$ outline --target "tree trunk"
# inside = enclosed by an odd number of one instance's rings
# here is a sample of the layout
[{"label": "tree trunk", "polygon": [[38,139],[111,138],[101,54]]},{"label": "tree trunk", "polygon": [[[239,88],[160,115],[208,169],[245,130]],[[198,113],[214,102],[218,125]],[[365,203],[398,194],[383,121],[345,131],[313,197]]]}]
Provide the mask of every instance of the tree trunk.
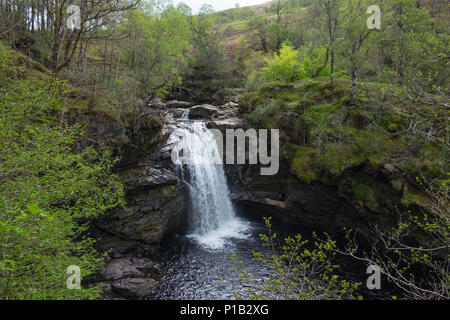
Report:
[{"label": "tree trunk", "polygon": [[357,83],[358,79],[357,78],[357,73],[356,68],[353,64],[351,70],[352,88],[352,103],[355,103],[356,101],[357,96],[358,92]]},{"label": "tree trunk", "polygon": [[333,84],[335,80],[335,51],[333,47],[331,50],[331,61],[330,68],[331,66],[330,79]]},{"label": "tree trunk", "polygon": [[327,48],[324,64],[316,70],[313,76],[313,78],[317,78],[321,72],[325,69],[328,64],[329,56],[329,49]]}]

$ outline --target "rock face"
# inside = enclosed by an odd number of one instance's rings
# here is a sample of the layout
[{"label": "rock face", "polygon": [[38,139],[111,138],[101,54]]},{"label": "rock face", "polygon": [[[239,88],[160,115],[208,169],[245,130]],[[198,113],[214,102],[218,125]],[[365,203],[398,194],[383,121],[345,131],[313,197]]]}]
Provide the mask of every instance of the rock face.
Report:
[{"label": "rock face", "polygon": [[178,180],[174,174],[170,171],[164,168],[160,169],[150,166],[145,166],[138,168],[129,170],[125,172],[120,173],[120,177],[122,182],[125,186],[126,190],[129,192],[135,191],[141,189],[149,189],[155,187],[161,187],[165,186],[176,185]]},{"label": "rock face", "polygon": [[[187,218],[187,201],[185,185],[179,182],[175,175],[169,169],[146,165],[142,167],[128,170],[119,174],[125,187],[127,202],[125,207],[116,209],[105,217],[96,221],[96,227],[108,235],[102,240],[114,245],[113,250],[113,255],[118,256],[129,254],[133,247],[137,245],[140,251],[150,253],[155,251],[163,237],[170,233],[178,230],[184,225]],[[111,239],[112,235],[116,239]]]},{"label": "rock face", "polygon": [[[360,167],[343,175],[338,183],[334,185],[328,185],[319,182],[310,184],[302,182],[291,174],[289,164],[281,162],[278,174],[271,176],[261,176],[259,165],[227,165],[225,169],[229,182],[232,200],[240,214],[262,221],[262,217],[271,217],[275,220],[287,224],[313,228],[318,231],[325,231],[331,234],[339,233],[345,227],[359,231],[367,239],[372,238],[371,227],[377,225],[383,228],[390,228],[395,222],[395,209],[400,201],[401,190],[403,187],[401,183],[390,183],[397,171],[395,167],[389,164],[384,165],[383,172],[375,172]],[[358,201],[351,191],[351,186],[356,177],[364,177],[370,185],[377,186],[379,193],[373,201]],[[248,129],[250,125],[232,113],[230,117],[221,119],[213,119],[208,126],[222,131],[239,128]],[[225,118],[227,113],[223,113]]]},{"label": "rock face", "polygon": [[[264,217],[271,217],[276,221],[286,224],[295,225],[310,228],[318,232],[325,231],[331,234],[339,234],[345,226],[359,232],[366,239],[372,239],[371,226],[377,225],[381,228],[390,228],[395,222],[395,217],[396,195],[389,191],[389,180],[382,184],[383,177],[377,178],[384,197],[376,199],[376,205],[356,202],[345,186],[345,180],[335,187],[319,183],[315,184],[306,184],[294,178],[286,168],[286,165],[281,164],[279,173],[274,176],[260,176],[260,169],[256,166],[226,166],[226,171],[230,185],[232,199],[240,213],[260,220]],[[347,180],[351,181],[353,176],[349,176]],[[363,173],[353,173],[361,176]]]},{"label": "rock face", "polygon": [[[109,256],[103,268],[93,277],[92,282],[103,282],[108,289],[105,294],[111,298],[145,299],[163,276],[164,272],[160,266],[149,258],[155,253],[164,237],[170,233],[181,230],[186,224],[187,214],[187,195],[186,186],[178,181],[172,170],[172,164],[170,160],[170,148],[167,144],[168,132],[160,115],[167,113],[166,102],[156,99],[149,103],[150,107],[146,108],[142,117],[140,130],[134,131],[125,139],[125,127],[110,121],[99,124],[97,128],[93,127],[94,136],[105,139],[113,138],[118,139],[122,137],[123,143],[115,152],[121,157],[118,174],[125,188],[126,206],[118,208],[101,218],[94,221],[91,230],[91,235],[98,240],[96,247],[100,252],[108,252]],[[187,106],[188,104],[172,101],[172,105],[181,106]]]}]

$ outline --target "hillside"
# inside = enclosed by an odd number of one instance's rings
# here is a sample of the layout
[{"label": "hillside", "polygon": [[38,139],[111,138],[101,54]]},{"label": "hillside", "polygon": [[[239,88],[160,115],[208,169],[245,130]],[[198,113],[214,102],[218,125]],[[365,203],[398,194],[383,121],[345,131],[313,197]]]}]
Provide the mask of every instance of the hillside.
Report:
[{"label": "hillside", "polygon": [[[370,0],[277,0],[254,6],[215,12],[205,5],[198,15],[192,15],[189,7],[168,2],[106,0],[101,2],[88,0],[80,13],[80,27],[68,27],[68,3],[55,1],[51,11],[45,1],[0,1],[0,269],[0,299],[196,299],[237,298],[278,300],[403,299],[449,300],[449,207],[450,156],[449,105],[449,13],[446,1],[392,0],[373,8]],[[232,163],[222,164],[219,144],[212,132],[225,134],[227,129],[258,133],[270,131],[271,161],[279,160],[276,174],[262,175],[265,158],[261,153],[253,159],[251,144],[236,149]],[[376,265],[392,288],[374,292],[364,287],[367,267]],[[68,271],[83,270],[78,291],[67,287]],[[175,163],[174,156],[186,155],[187,163]],[[263,139],[254,139],[262,150]],[[262,241],[261,253],[255,248]]]}]

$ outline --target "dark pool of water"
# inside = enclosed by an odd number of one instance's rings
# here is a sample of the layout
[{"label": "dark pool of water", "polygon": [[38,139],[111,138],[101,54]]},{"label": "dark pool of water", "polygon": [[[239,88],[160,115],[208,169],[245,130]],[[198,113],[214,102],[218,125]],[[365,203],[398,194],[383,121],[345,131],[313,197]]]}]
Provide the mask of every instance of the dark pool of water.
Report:
[{"label": "dark pool of water", "polygon": [[[229,239],[224,248],[212,250],[198,244],[195,240],[183,235],[174,235],[166,239],[157,258],[166,271],[166,275],[155,292],[151,295],[149,299],[170,300],[234,300],[236,294],[244,298],[249,298],[248,284],[239,280],[239,274],[229,269],[235,267],[231,259],[233,253],[237,256],[247,270],[256,277],[251,286],[256,286],[267,278],[267,269],[253,259],[252,250],[259,252],[264,251],[259,238],[259,234],[267,232],[263,223],[251,222],[251,228],[250,235],[245,239]],[[359,293],[366,299],[390,299],[393,294],[392,290],[369,291],[365,286],[367,278],[365,266],[343,257],[337,261],[343,269],[341,276],[347,280],[364,283]],[[292,234],[292,230],[274,230],[284,235]]]}]

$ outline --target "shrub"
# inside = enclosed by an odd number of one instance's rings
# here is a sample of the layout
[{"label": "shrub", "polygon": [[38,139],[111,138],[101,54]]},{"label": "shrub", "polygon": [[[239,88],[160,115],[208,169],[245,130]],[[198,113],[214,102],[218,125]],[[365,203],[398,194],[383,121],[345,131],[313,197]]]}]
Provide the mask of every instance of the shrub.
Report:
[{"label": "shrub", "polygon": [[293,46],[287,44],[283,44],[280,50],[280,54],[276,55],[272,58],[267,60],[267,66],[263,68],[263,73],[265,79],[273,81],[277,81],[285,83],[289,83],[294,82],[306,77],[306,76],[298,59],[299,55],[299,51],[294,49]]},{"label": "shrub", "polygon": [[[303,300],[320,300],[325,299],[330,300],[355,299],[354,294],[361,284],[341,280],[337,272],[340,266],[333,263],[336,253],[336,243],[330,239],[323,241],[315,241],[313,246],[299,234],[294,237],[286,237],[282,243],[278,242],[277,234],[272,232],[271,218],[264,218],[268,232],[260,235],[264,247],[267,248],[268,252],[253,252],[254,259],[269,270],[264,281],[259,285],[255,285],[254,276],[245,268],[236,255],[231,256],[236,267],[232,269],[239,274],[241,280],[249,284],[249,292],[252,299]],[[236,295],[237,299],[243,297]]]}]

